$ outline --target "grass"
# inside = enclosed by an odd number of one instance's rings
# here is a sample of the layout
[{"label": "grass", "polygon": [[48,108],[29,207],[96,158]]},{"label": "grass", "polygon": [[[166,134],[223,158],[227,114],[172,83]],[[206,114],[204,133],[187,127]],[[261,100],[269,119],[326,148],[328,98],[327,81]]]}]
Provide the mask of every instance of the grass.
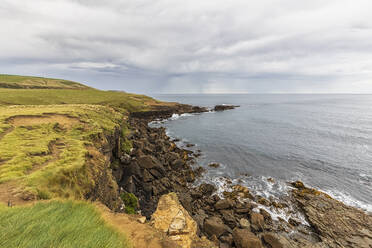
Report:
[{"label": "grass", "polygon": [[94,247],[105,248],[121,248],[130,247],[125,237],[109,226],[103,221],[98,212],[92,204],[82,202],[64,201],[66,202],[56,201],[52,201],[45,203],[38,203],[30,207],[16,207],[10,208],[0,207],[0,246],[5,248],[12,247],[24,248],[28,247],[43,248],[47,248],[51,247],[56,248],[90,248]]},{"label": "grass", "polygon": [[[72,197],[80,200],[94,184],[89,170],[86,166],[87,154],[87,146],[94,147],[97,138],[103,133],[110,133],[119,128],[124,117],[122,114],[109,107],[96,105],[48,105],[46,106],[16,106],[0,107],[0,135],[12,127],[13,130],[0,139],[0,161],[4,161],[0,167],[0,184],[10,181],[16,181],[21,191],[46,199],[57,197]],[[61,116],[71,121],[71,126],[64,126],[59,124],[52,118],[42,118],[46,116],[55,116],[57,121],[61,121]],[[49,150],[52,143],[62,144],[58,156]],[[12,124],[9,118],[22,115],[24,123]],[[34,125],[28,123],[38,118],[46,123]],[[52,115],[46,113],[54,113]]]},{"label": "grass", "polygon": [[66,89],[87,89],[91,88],[76,82],[66,80],[46,78],[38,77],[24,76],[12,75],[8,75],[0,74],[0,87],[5,88],[12,88],[16,89],[27,88],[33,88]]},{"label": "grass", "polygon": [[148,110],[152,105],[160,103],[158,101],[146,96],[133,94],[122,92],[108,91],[104,91],[92,89],[86,90],[48,89],[0,89],[0,105],[43,105],[76,104],[84,104],[103,105],[112,107],[122,111],[130,112]]},{"label": "grass", "polygon": [[[121,130],[120,147],[122,152],[129,152],[133,145],[127,138],[129,131],[127,120],[129,112],[149,110],[158,105],[166,105],[147,96],[118,92],[97,90],[71,81],[22,76],[0,75],[0,190],[2,203],[7,202],[10,194],[31,199],[71,199],[64,202],[59,201],[41,202],[31,206],[9,208],[0,203],[0,247],[124,247],[128,247],[124,238],[104,223],[92,204],[85,202],[76,202],[71,200],[83,200],[97,184],[99,176],[107,172],[107,158],[100,149],[108,145],[107,137]],[[126,212],[135,212],[137,199],[129,195],[124,198],[129,208]]]}]

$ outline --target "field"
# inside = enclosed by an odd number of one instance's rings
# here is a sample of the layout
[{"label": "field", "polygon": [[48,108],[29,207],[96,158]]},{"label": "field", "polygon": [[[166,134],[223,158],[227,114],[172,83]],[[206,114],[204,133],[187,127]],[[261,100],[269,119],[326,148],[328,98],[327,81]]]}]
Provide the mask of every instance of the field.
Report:
[{"label": "field", "polygon": [[66,80],[37,77],[11,75],[10,75],[0,74],[0,88],[13,88],[17,89],[26,88],[26,89],[31,88],[46,88],[53,89],[51,88],[58,89],[89,89],[89,87],[79,83]]}]

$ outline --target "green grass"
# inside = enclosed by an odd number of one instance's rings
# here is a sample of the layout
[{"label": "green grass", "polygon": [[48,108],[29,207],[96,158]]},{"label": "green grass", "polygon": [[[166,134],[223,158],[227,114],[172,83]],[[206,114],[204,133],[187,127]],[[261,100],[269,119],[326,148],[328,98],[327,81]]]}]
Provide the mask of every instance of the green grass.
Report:
[{"label": "green grass", "polygon": [[103,221],[95,207],[89,203],[68,201],[67,202],[54,201],[46,203],[38,203],[30,207],[18,207],[8,208],[0,205],[0,247],[8,248],[12,247],[25,248],[75,248],[121,248],[130,247],[125,237],[109,226]]},{"label": "green grass", "polygon": [[56,79],[37,77],[26,76],[10,75],[0,74],[0,87],[5,88],[12,88],[16,89],[27,88],[44,88],[53,89],[51,88],[58,89],[87,89],[91,88],[76,82],[66,80]]},{"label": "green grass", "polygon": [[92,89],[86,90],[74,90],[42,89],[0,89],[0,105],[43,105],[66,104],[89,104],[110,106],[122,111],[134,112],[149,109],[151,105],[158,103],[156,100],[146,96],[126,93],[122,92],[104,91]]},{"label": "green grass", "polygon": [[[124,116],[110,107],[95,105],[47,105],[45,106],[16,106],[0,107],[0,135],[13,125],[14,129],[0,140],[0,161],[4,161],[0,167],[0,184],[10,181],[16,181],[21,190],[44,199],[56,197],[72,197],[80,200],[94,184],[89,169],[95,169],[86,167],[87,151],[87,146],[100,145],[96,141],[101,134],[112,133],[114,129],[119,129]],[[34,116],[41,117],[50,116],[45,113],[52,113],[58,117],[62,116],[75,121],[68,127],[64,127],[54,122],[35,125],[30,124],[16,125],[9,123],[8,119],[15,116]],[[57,159],[53,159],[49,146],[52,142],[62,144]]]}]

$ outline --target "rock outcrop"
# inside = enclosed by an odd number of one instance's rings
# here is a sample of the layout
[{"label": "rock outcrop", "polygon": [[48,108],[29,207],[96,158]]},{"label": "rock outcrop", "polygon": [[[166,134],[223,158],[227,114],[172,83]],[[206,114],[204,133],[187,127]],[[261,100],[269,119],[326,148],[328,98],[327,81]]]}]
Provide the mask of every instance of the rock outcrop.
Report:
[{"label": "rock outcrop", "polygon": [[189,214],[183,207],[180,203],[176,194],[174,193],[169,193],[161,197],[158,203],[157,209],[151,218],[151,224],[157,229],[167,234],[170,239],[178,243],[181,247],[185,248],[194,247],[214,247],[214,244],[209,241],[205,239],[200,239],[197,235],[197,223],[193,220]]},{"label": "rock outcrop", "polygon": [[372,247],[372,216],[358,209],[347,206],[323,193],[306,187],[302,183],[297,182],[293,185],[298,188],[294,191],[294,195],[301,208],[304,212],[308,220],[319,236],[323,243],[330,247],[355,247],[368,248]]},{"label": "rock outcrop", "polygon": [[237,105],[217,105],[212,109],[215,111],[223,111],[227,110],[234,109],[237,107],[241,107]]}]

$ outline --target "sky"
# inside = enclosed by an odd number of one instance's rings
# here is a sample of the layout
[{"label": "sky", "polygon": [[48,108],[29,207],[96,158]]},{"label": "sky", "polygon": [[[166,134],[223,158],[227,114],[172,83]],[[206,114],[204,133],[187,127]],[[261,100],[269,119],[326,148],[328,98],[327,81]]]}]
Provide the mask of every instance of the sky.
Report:
[{"label": "sky", "polygon": [[0,73],[41,76],[67,79],[82,82],[100,89],[112,89],[138,93],[372,93],[372,0],[366,0],[223,0],[109,0],[105,1],[95,0],[2,0],[0,7]]}]

